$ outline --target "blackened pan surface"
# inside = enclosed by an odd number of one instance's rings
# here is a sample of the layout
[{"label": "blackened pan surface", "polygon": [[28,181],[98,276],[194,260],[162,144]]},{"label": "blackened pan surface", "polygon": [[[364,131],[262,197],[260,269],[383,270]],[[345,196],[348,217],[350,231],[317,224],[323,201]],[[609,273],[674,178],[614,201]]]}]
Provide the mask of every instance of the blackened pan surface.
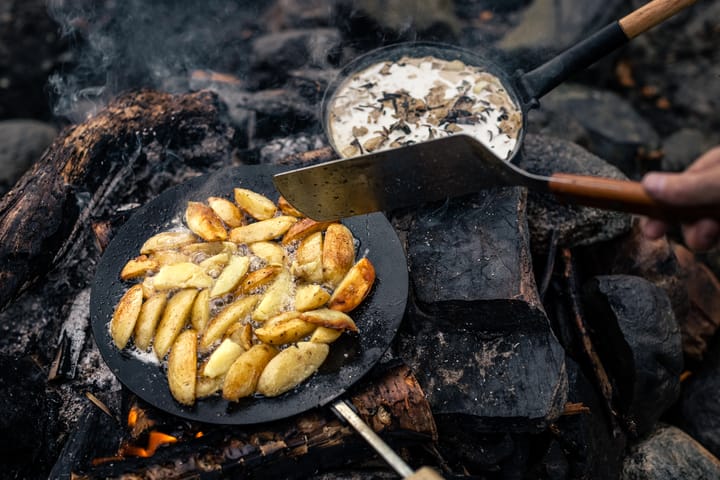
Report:
[{"label": "blackened pan surface", "polygon": [[113,345],[108,327],[115,305],[131,284],[120,280],[119,273],[128,260],[137,256],[141,245],[153,234],[180,226],[187,201],[205,201],[208,196],[219,196],[231,199],[235,187],[249,188],[275,199],[279,196],[272,185],[272,175],[281,171],[279,167],[260,165],[227,168],[211,174],[199,177],[170,189],[139,209],[117,233],[98,264],[91,294],[91,320],[96,343],[107,365],[123,384],[146,402],[166,412],[191,420],[217,424],[254,424],[285,418],[328,403],[342,394],[373,367],[390,345],[402,319],[407,299],[408,282],[405,255],[395,232],[383,214],[377,213],[343,220],[358,240],[358,256],[367,256],[375,266],[377,279],[372,291],[362,304],[351,313],[361,332],[357,335],[346,334],[331,345],[329,357],[317,373],[295,389],[275,398],[250,398],[230,403],[218,396],[197,401],[193,407],[183,406],[174,400],[169,390],[164,366],[144,360],[127,348],[121,352]]}]

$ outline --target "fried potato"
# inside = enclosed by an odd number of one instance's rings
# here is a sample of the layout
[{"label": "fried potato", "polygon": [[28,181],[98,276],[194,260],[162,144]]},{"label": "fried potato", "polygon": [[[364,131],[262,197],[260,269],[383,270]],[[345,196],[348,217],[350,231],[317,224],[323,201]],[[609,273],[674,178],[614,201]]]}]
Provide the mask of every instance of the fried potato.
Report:
[{"label": "fried potato", "polygon": [[164,311],[156,331],[153,343],[153,348],[158,359],[162,360],[169,350],[178,335],[185,327],[198,291],[193,288],[188,288],[177,292],[168,300]]},{"label": "fried potato", "polygon": [[189,244],[181,248],[179,252],[195,259],[200,255],[209,256],[213,256],[224,252],[232,255],[237,252],[237,246],[235,243],[227,241],[217,241],[215,242],[201,242]]},{"label": "fried potato", "polygon": [[162,232],[151,237],[141,246],[140,251],[141,254],[147,254],[163,250],[177,249],[183,246],[196,242],[197,238],[192,232],[180,231],[174,231],[170,232]]},{"label": "fried potato", "polygon": [[326,230],[328,226],[336,222],[331,221],[321,222],[308,218],[301,218],[288,229],[281,241],[282,245],[287,245],[295,241],[301,240],[314,233]]},{"label": "fried potato", "polygon": [[324,282],[334,287],[337,286],[353,265],[355,261],[355,254],[354,241],[352,233],[345,225],[339,223],[335,223],[327,227],[324,239],[322,253],[322,260],[323,278]]},{"label": "fried potato", "polygon": [[269,265],[281,265],[284,263],[286,256],[285,250],[276,243],[264,241],[257,242],[249,244],[250,251]]},{"label": "fried potato", "polygon": [[281,265],[270,265],[248,273],[241,281],[237,289],[236,293],[241,295],[248,294],[261,288],[273,281],[282,270]]},{"label": "fried potato", "polygon": [[231,401],[236,401],[241,398],[253,395],[256,391],[258,379],[268,363],[278,352],[277,348],[264,344],[259,344],[254,346],[249,350],[240,355],[231,366],[226,375],[222,390],[222,394],[225,399]]},{"label": "fried potato", "polygon": [[263,195],[248,189],[240,188],[234,188],[234,196],[236,204],[249,215],[257,220],[266,220],[271,218],[275,215],[277,208],[275,204],[269,199]]},{"label": "fried potato", "polygon": [[355,264],[348,272],[333,293],[328,303],[328,308],[344,312],[349,312],[358,306],[366,297],[370,291],[375,279],[375,270],[370,260],[364,257]]},{"label": "fried potato", "polygon": [[137,348],[142,351],[146,351],[152,341],[159,320],[166,306],[168,296],[166,292],[159,292],[154,294],[143,303],[134,331],[134,342]]},{"label": "fried potato", "polygon": [[295,345],[289,346],[272,358],[262,372],[257,384],[257,392],[268,397],[275,397],[292,389],[315,373],[328,356],[329,346],[323,343],[299,342]]},{"label": "fried potato", "polygon": [[282,196],[280,196],[277,203],[279,207],[283,214],[297,217],[300,218],[305,216],[294,207]]},{"label": "fried potato", "polygon": [[203,332],[208,324],[210,317],[210,290],[204,289],[197,294],[191,313],[191,326],[198,332]]},{"label": "fried potato", "polygon": [[189,256],[185,254],[175,250],[162,250],[151,253],[151,258],[157,263],[159,267],[185,262],[190,262],[191,260]]},{"label": "fried potato", "polygon": [[358,331],[356,324],[346,313],[340,311],[324,308],[301,313],[300,317],[301,319],[314,324],[330,328],[341,330],[349,330],[354,332]]},{"label": "fried potato", "polygon": [[291,299],[292,276],[288,270],[283,269],[262,296],[262,298],[253,312],[252,319],[258,322],[263,322],[280,313],[285,306],[290,303]]},{"label": "fried potato", "polygon": [[133,332],[143,304],[143,290],[141,285],[137,284],[130,288],[121,298],[116,307],[111,320],[110,331],[113,341],[119,349],[123,349],[127,344]]},{"label": "fried potato", "polygon": [[188,228],[204,240],[209,241],[221,241],[227,239],[228,235],[224,225],[222,221],[209,206],[199,202],[192,202],[188,202],[185,214],[185,222]]},{"label": "fried potato", "polygon": [[249,269],[250,263],[249,257],[245,256],[232,256],[232,257],[227,265],[220,274],[211,290],[210,296],[215,297],[223,295],[230,292],[236,288]]},{"label": "fried potato", "polygon": [[195,396],[197,372],[197,354],[196,350],[197,340],[197,335],[194,330],[188,329],[178,335],[172,346],[168,359],[168,379],[169,387],[173,397],[180,403],[186,405],[192,405],[195,401]]},{"label": "fried potato", "polygon": [[239,324],[241,323],[234,323],[225,331],[225,338],[229,338],[236,343],[243,347],[244,350],[249,350],[253,345],[253,329],[250,323]]},{"label": "fried potato", "polygon": [[323,306],[327,303],[331,296],[322,286],[315,284],[306,284],[297,286],[295,296],[295,309],[298,311],[304,311],[317,309]]},{"label": "fried potato", "polygon": [[290,216],[278,216],[266,220],[260,221],[243,226],[234,228],[230,232],[230,241],[237,243],[244,243],[248,244],[256,242],[271,240],[281,236],[297,221],[297,218]]},{"label": "fried potato", "polygon": [[153,287],[157,290],[171,290],[181,288],[209,288],[214,282],[213,278],[208,275],[201,266],[190,262],[183,262],[175,264],[163,266],[153,278]]},{"label": "fried potato", "polygon": [[206,398],[220,391],[222,387],[224,379],[223,377],[215,377],[213,378],[203,375],[202,372],[197,376],[195,392],[196,399],[201,399]]},{"label": "fried potato", "polygon": [[223,198],[211,196],[207,200],[209,206],[214,212],[228,227],[233,228],[241,226],[245,224],[245,220],[242,213],[235,204]]},{"label": "fried potato", "polygon": [[227,337],[213,352],[209,357],[204,366],[204,375],[212,378],[224,375],[229,369],[234,362],[245,350],[244,348]]},{"label": "fried potato", "polygon": [[157,270],[160,265],[156,260],[146,255],[141,255],[128,261],[123,268],[120,274],[120,278],[123,280],[129,280],[143,277],[149,273]]},{"label": "fried potato", "polygon": [[257,303],[259,298],[258,296],[249,296],[240,298],[228,305],[211,320],[201,338],[200,345],[200,350],[204,352],[208,350],[213,343],[221,338],[225,332],[232,324],[241,320],[250,313]]},{"label": "fried potato", "polygon": [[272,345],[282,345],[295,342],[307,336],[317,328],[317,325],[304,321],[299,318],[300,312],[293,311],[280,314],[267,321],[263,326],[255,330],[256,337],[263,342]]},{"label": "fried potato", "polygon": [[311,342],[320,343],[324,343],[328,344],[333,342],[339,338],[343,334],[342,330],[339,330],[322,326],[318,326],[313,333],[309,340]]},{"label": "fried potato", "polygon": [[222,252],[205,259],[198,264],[208,275],[214,278],[217,278],[231,259],[231,255],[227,252]]},{"label": "fried potato", "polygon": [[302,240],[297,248],[295,260],[292,265],[292,272],[295,276],[305,280],[310,283],[319,283],[323,281],[322,262],[322,232],[316,232]]}]

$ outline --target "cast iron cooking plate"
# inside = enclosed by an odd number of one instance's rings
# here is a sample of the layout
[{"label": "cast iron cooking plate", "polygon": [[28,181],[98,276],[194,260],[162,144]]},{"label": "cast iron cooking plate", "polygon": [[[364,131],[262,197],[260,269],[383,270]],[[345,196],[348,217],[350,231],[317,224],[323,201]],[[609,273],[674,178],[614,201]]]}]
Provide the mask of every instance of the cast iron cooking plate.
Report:
[{"label": "cast iron cooking plate", "polygon": [[361,332],[357,335],[345,334],[331,346],[327,360],[317,373],[295,389],[275,398],[249,398],[236,402],[228,402],[218,396],[200,400],[192,407],[184,406],[175,401],[169,390],[164,366],[144,361],[127,349],[120,351],[112,343],[108,325],[117,302],[131,284],[120,280],[119,273],[126,262],[139,254],[139,248],[147,238],[157,233],[180,226],[187,201],[205,201],[208,196],[221,196],[232,200],[233,187],[245,187],[264,194],[275,201],[279,195],[272,185],[272,175],[281,171],[280,167],[261,165],[226,168],[214,173],[196,178],[168,190],[138,210],[117,233],[98,264],[91,293],[91,321],[96,343],[107,365],[123,384],[146,402],[164,411],[187,419],[209,423],[242,425],[266,422],[288,417],[328,403],[341,395],[373,367],[390,345],[402,319],[407,298],[408,282],[405,255],[396,234],[384,215],[377,213],[343,220],[358,241],[358,257],[366,255],[375,266],[377,279],[372,291],[362,304],[351,313]]}]

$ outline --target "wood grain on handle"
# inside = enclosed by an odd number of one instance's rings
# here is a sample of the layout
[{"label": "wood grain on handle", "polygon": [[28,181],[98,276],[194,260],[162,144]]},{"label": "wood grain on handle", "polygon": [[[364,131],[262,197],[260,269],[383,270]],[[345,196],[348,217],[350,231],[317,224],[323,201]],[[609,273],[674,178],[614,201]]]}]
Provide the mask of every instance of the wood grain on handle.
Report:
[{"label": "wood grain on handle", "polygon": [[653,0],[619,20],[618,22],[620,26],[629,39],[631,39],[655,26],[674,15],[680,11],[694,4],[697,0]]},{"label": "wood grain on handle", "polygon": [[639,182],[589,176],[560,173],[556,173],[549,178],[548,185],[549,190],[562,200],[572,203],[604,209],[622,211],[651,217],[672,222],[689,222],[704,218],[718,218],[719,213],[715,207],[681,206],[672,206],[658,202],[650,197]]}]

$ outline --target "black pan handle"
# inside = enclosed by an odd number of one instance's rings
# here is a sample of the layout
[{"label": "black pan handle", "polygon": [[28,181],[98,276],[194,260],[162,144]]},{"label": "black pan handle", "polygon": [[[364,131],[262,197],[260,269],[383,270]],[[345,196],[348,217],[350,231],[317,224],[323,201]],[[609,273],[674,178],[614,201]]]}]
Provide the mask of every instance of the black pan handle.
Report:
[{"label": "black pan handle", "polygon": [[586,68],[601,58],[620,47],[636,36],[659,24],[684,9],[695,3],[696,0],[653,0],[619,20],[608,25],[599,31],[538,67],[520,76],[519,83],[524,95],[523,101],[530,105],[535,104],[537,100],[560,84],[571,75]]}]

